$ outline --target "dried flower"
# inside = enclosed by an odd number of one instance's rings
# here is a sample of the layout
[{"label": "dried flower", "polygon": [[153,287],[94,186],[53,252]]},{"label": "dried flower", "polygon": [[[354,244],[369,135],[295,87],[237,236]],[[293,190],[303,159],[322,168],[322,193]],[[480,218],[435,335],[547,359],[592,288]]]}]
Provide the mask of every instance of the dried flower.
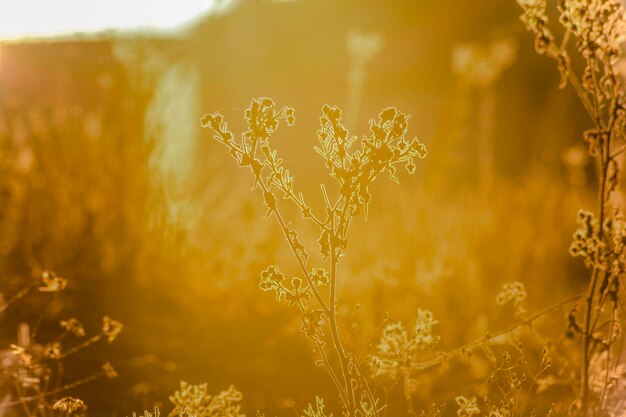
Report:
[{"label": "dried flower", "polygon": [[112,379],[118,377],[118,373],[117,372],[113,367],[110,362],[105,362],[102,366],[102,368],[107,378]]},{"label": "dried flower", "polygon": [[64,397],[57,401],[53,405],[53,409],[58,410],[64,411],[70,415],[74,413],[77,410],[85,407],[85,403],[81,400],[77,398],[69,397]]},{"label": "dried flower", "polygon": [[476,397],[471,397],[468,401],[468,399],[462,396],[456,396],[455,400],[458,406],[457,413],[458,417],[469,417],[480,414],[480,409],[478,408],[477,401]]},{"label": "dried flower", "polygon": [[438,321],[434,319],[431,311],[422,309],[418,309],[416,323],[414,329],[414,337],[412,342],[421,350],[429,349],[435,346],[439,341],[439,337],[432,334],[432,326],[438,323]]},{"label": "dried flower", "polygon": [[527,296],[526,290],[524,284],[518,281],[503,284],[502,290],[496,297],[496,303],[499,305],[512,304],[514,307],[517,315],[525,314],[525,310],[523,306],[523,303]]},{"label": "dried flower", "polygon": [[276,292],[276,296],[277,300],[285,299],[286,292],[282,284],[284,280],[284,275],[279,271],[278,267],[274,265],[269,267],[261,273],[261,280],[259,284],[260,289],[264,291],[269,291],[273,290]]},{"label": "dried flower", "polygon": [[85,336],[85,331],[83,326],[78,319],[74,318],[69,319],[60,321],[60,326],[67,331],[77,337],[81,337]]},{"label": "dried flower", "polygon": [[[158,406],[155,406],[154,409],[155,410],[151,413],[146,410],[144,410],[143,417],[160,417],[160,410]],[[134,411],[133,413],[133,417],[137,417],[136,413]],[[181,416],[183,415],[181,412]],[[190,417],[192,416],[187,416]]]},{"label": "dried flower", "polygon": [[322,310],[316,309],[307,312],[303,314],[302,321],[300,329],[308,337],[315,340],[319,340],[324,335],[323,328],[326,318],[326,313]]},{"label": "dried flower", "polygon": [[304,416],[302,417],[333,417],[333,414],[327,415],[324,410],[325,406],[324,401],[322,398],[316,396],[316,403],[314,408],[312,404],[309,404],[307,408],[303,410]]},{"label": "dried flower", "polygon": [[535,34],[535,49],[540,54],[545,54],[548,50],[550,46],[554,41],[554,38],[547,26],[548,20],[546,12],[546,0],[517,0],[524,10],[524,12],[521,18],[527,29]]},{"label": "dried flower", "polygon": [[49,343],[44,346],[44,356],[51,359],[60,359],[61,357],[61,347],[60,343]]},{"label": "dried flower", "polygon": [[67,280],[65,278],[59,277],[53,272],[48,271],[44,271],[41,276],[42,285],[39,289],[39,291],[46,292],[57,292],[62,290],[66,288],[67,284]]},{"label": "dried flower", "polygon": [[564,27],[571,31],[578,39],[578,48],[584,58],[591,58],[596,57],[600,59],[607,58],[612,61],[620,55],[620,46],[623,41],[626,30],[626,24],[622,2],[618,0],[561,0],[559,3],[560,21]]},{"label": "dried flower", "polygon": [[[416,139],[407,140],[408,117],[394,108],[384,108],[376,119],[370,120],[369,134],[360,141],[348,131],[341,121],[341,110],[335,106],[323,105],[318,134],[319,147],[314,148],[324,159],[331,177],[337,182],[339,193],[334,204],[322,184],[325,207],[325,217],[319,217],[314,214],[301,193],[294,189],[294,179],[272,147],[272,139],[281,121],[289,125],[294,123],[293,109],[286,107],[278,108],[271,99],[262,97],[252,101],[244,113],[248,129],[236,139],[219,113],[208,114],[202,118],[202,125],[213,130],[215,140],[226,147],[239,166],[248,168],[254,177],[254,187],[259,189],[269,216],[275,217],[288,244],[301,269],[302,278],[293,277],[288,284],[277,266],[271,266],[262,272],[259,287],[264,291],[274,291],[277,299],[297,307],[302,316],[301,330],[319,346],[324,344],[322,328],[327,318],[331,323],[330,327],[335,343],[339,338],[333,310],[328,304],[335,305],[336,299],[326,301],[317,288],[336,278],[317,268],[309,269],[309,254],[290,223],[285,221],[280,209],[281,200],[287,200],[296,205],[303,217],[317,226],[319,233],[319,247],[322,257],[336,265],[347,245],[347,233],[353,217],[361,212],[366,216],[371,197],[368,188],[378,175],[386,173],[396,182],[397,165],[406,167],[409,172],[415,172],[414,159],[426,157],[426,147]],[[325,355],[321,361],[331,375],[335,376],[335,367],[340,367],[344,377],[343,388],[339,387],[342,383],[335,380],[344,400],[345,414],[368,416],[378,414],[368,389],[368,382],[355,359],[338,348],[341,344],[333,343],[339,364],[331,363]],[[308,306],[313,298],[318,303],[316,307]],[[428,335],[422,334],[419,340],[428,340]]]},{"label": "dried flower", "polygon": [[232,386],[227,389],[213,396],[208,393],[208,388],[207,384],[193,385],[181,380],[180,387],[169,399],[175,407],[169,415],[174,416],[183,412],[192,413],[198,417],[245,417],[240,410],[242,405],[239,404],[243,397],[241,393]]},{"label": "dried flower", "polygon": [[106,337],[109,344],[113,342],[118,336],[121,332],[123,328],[123,324],[116,320],[114,320],[107,316],[104,316],[103,319],[102,334]]},{"label": "dried flower", "polygon": [[403,323],[399,322],[387,325],[384,330],[380,341],[376,348],[376,354],[370,358],[376,375],[384,375],[394,380],[401,375],[407,374],[410,370],[419,365],[418,353],[435,347],[441,338],[432,334],[432,326],[438,322],[434,319],[431,311],[418,309],[417,318],[412,337],[411,338]]},{"label": "dried flower", "polygon": [[329,280],[329,278],[326,272],[321,268],[313,268],[310,275],[314,285],[319,286],[324,286],[328,284]]}]

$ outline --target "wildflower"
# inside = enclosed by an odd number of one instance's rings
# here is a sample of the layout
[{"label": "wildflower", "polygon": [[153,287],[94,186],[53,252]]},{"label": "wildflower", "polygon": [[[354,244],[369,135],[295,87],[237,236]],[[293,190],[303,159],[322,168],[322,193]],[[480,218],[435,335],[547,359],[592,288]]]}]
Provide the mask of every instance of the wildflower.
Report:
[{"label": "wildflower", "polygon": [[497,295],[496,300],[497,305],[503,305],[508,303],[512,303],[515,305],[519,305],[525,300],[527,295],[524,284],[518,281],[506,283],[502,286],[502,291]]},{"label": "wildflower", "polygon": [[538,54],[545,54],[549,49],[550,45],[554,43],[554,38],[547,26],[548,19],[546,12],[546,0],[518,0],[518,1],[524,10],[524,12],[521,18],[527,29],[535,34],[535,48]]},{"label": "wildflower", "polygon": [[304,305],[309,298],[308,288],[302,287],[302,280],[298,277],[293,277],[291,282],[292,288],[291,290],[286,289],[282,290],[285,292],[284,297],[289,305]]},{"label": "wildflower", "polygon": [[63,290],[67,285],[67,281],[65,278],[59,277],[53,272],[48,271],[44,271],[41,276],[41,281],[43,285],[39,287],[39,291],[46,292],[57,292]]},{"label": "wildflower", "polygon": [[261,276],[261,280],[259,286],[261,290],[265,291],[269,291],[275,288],[278,290],[284,280],[284,275],[279,271],[277,266],[271,266],[262,272]]},{"label": "wildflower", "polygon": [[107,337],[107,341],[110,345],[118,336],[121,332],[123,328],[123,324],[116,320],[114,320],[107,316],[103,316],[103,322],[102,331],[103,335]]},{"label": "wildflower", "polygon": [[60,343],[50,343],[45,345],[44,352],[44,356],[51,359],[60,359],[61,357],[61,347]]},{"label": "wildflower", "polygon": [[455,400],[458,406],[457,415],[460,417],[469,417],[480,414],[480,409],[478,408],[477,401],[476,397],[472,397],[469,401],[468,399],[462,396],[457,396]]},{"label": "wildflower", "polygon": [[[414,172],[413,158],[424,158],[427,153],[426,147],[416,139],[407,140],[408,117],[394,108],[385,108],[379,113],[378,118],[370,121],[369,134],[354,147],[357,137],[351,134],[341,122],[341,110],[335,106],[324,105],[317,134],[319,143],[315,149],[324,159],[331,177],[337,181],[340,195],[337,203],[333,204],[322,185],[326,212],[326,218],[317,218],[301,194],[294,190],[292,177],[271,148],[270,140],[281,122],[291,125],[296,121],[292,109],[285,106],[279,110],[270,98],[253,99],[244,114],[248,128],[241,136],[241,143],[235,143],[230,139],[234,137],[218,113],[205,116],[202,121],[203,126],[213,128],[214,139],[227,147],[240,166],[250,168],[254,176],[255,186],[261,190],[268,215],[275,215],[292,251],[303,271],[307,264],[308,254],[291,225],[283,221],[277,201],[279,196],[294,203],[305,218],[315,223],[320,234],[318,242],[323,259],[329,258],[336,264],[347,244],[347,233],[353,217],[363,211],[365,218],[371,197],[368,187],[377,176],[385,172],[396,182],[397,165],[406,166],[409,172]],[[284,282],[285,278],[276,266],[271,266],[262,272],[259,287],[264,291],[274,291],[278,300],[297,306],[303,315],[301,331],[321,344],[322,328],[329,308],[316,287],[328,284],[329,278],[325,270],[313,268],[306,276],[308,286],[298,277],[292,278],[290,286]],[[350,362],[344,372],[346,386],[342,390],[343,394],[353,391],[351,404],[344,404],[345,409],[352,408],[354,414],[369,416],[377,414],[374,404],[363,400],[368,383],[359,369],[359,364],[349,355],[337,351],[337,344],[333,343],[341,362],[346,360]],[[184,399],[191,395],[206,397],[206,388],[181,383],[181,390],[171,398],[180,413]],[[430,336],[430,325],[428,321],[416,328],[417,338],[427,345],[436,340]],[[418,343],[411,343],[407,335],[401,347],[404,353],[417,351]],[[308,303],[314,294],[322,309],[310,309]],[[335,364],[324,358],[322,361],[332,375]],[[382,347],[381,357],[394,368],[394,359],[386,356]],[[412,355],[405,355],[402,366],[406,367],[414,359]],[[193,408],[193,412],[203,415],[202,409]],[[336,300],[332,299],[327,302],[334,306]],[[220,392],[216,398],[229,394]],[[333,329],[335,341],[339,336]]]},{"label": "wildflower", "polygon": [[[154,412],[151,413],[146,410],[144,410],[143,417],[160,417],[160,410],[158,406],[154,406]],[[137,417],[136,413],[134,411],[133,413],[133,417]],[[182,412],[181,415],[182,417]]]},{"label": "wildflower", "polygon": [[326,314],[323,310],[315,309],[304,314],[302,318],[300,329],[306,336],[312,339],[317,340],[324,335],[322,328],[323,328],[325,322]]},{"label": "wildflower", "polygon": [[77,337],[81,337],[85,336],[85,331],[82,323],[75,318],[69,318],[71,319],[61,321],[60,326],[67,331]]},{"label": "wildflower", "polygon": [[295,121],[294,110],[293,108],[287,108],[284,115],[287,123],[290,126],[294,125]]},{"label": "wildflower", "polygon": [[620,46],[623,41],[626,30],[626,24],[622,2],[618,0],[564,0],[559,3],[560,21],[566,29],[570,30],[578,39],[578,48],[584,58],[592,58],[597,57],[601,59],[606,58],[613,60],[620,55]]},{"label": "wildflower", "polygon": [[612,213],[606,216],[602,226],[602,232],[597,219],[592,213],[583,210],[579,211],[577,221],[579,227],[574,234],[572,243],[570,247],[570,254],[573,256],[579,256],[584,258],[585,264],[589,269],[595,267],[603,271],[610,270],[617,275],[621,274],[626,268],[626,259],[623,252],[626,248],[626,221],[621,213],[615,208]]},{"label": "wildflower", "polygon": [[414,328],[415,336],[413,340],[419,349],[423,350],[432,347],[438,343],[440,337],[432,335],[432,326],[438,323],[438,321],[434,320],[432,312],[427,310],[419,309],[418,310],[416,323]]},{"label": "wildflower", "polygon": [[215,129],[215,130],[219,130],[223,120],[222,116],[218,113],[214,113],[212,114],[207,114],[202,117],[201,122],[202,126],[206,128],[211,127]]},{"label": "wildflower", "polygon": [[399,322],[387,325],[383,331],[383,334],[377,348],[377,353],[372,358],[375,368],[376,375],[386,375],[394,379],[400,375],[406,373],[413,367],[418,364],[418,353],[427,349],[432,349],[439,341],[439,336],[432,335],[432,326],[438,322],[433,319],[432,312],[418,308],[417,318],[411,338],[403,323]]},{"label": "wildflower", "polygon": [[314,285],[319,286],[324,286],[328,284],[329,280],[329,278],[326,272],[321,268],[313,268],[310,275]]},{"label": "wildflower", "polygon": [[327,415],[324,410],[325,406],[324,401],[322,398],[316,396],[316,404],[314,409],[313,404],[308,404],[307,409],[303,410],[304,416],[302,417],[333,417],[333,414]]},{"label": "wildflower", "polygon": [[264,97],[258,99],[254,99],[246,110],[244,115],[248,123],[248,130],[244,133],[244,137],[250,139],[255,138],[265,143],[275,132],[279,125],[279,120],[283,119],[289,126],[296,122],[293,113],[293,109],[286,107],[279,111],[276,111],[274,100]]},{"label": "wildflower", "polygon": [[53,405],[53,409],[63,411],[70,415],[74,413],[77,410],[85,407],[85,403],[81,400],[77,398],[69,397],[64,397],[57,401]]},{"label": "wildflower", "polygon": [[523,283],[518,281],[506,283],[502,286],[502,290],[496,295],[496,304],[501,305],[512,304],[515,317],[522,317],[526,312],[524,305],[524,300],[526,299],[527,295],[525,287]]},{"label": "wildflower", "polygon": [[169,398],[174,407],[169,416],[174,416],[184,412],[191,413],[198,417],[245,417],[240,411],[241,407],[239,403],[243,397],[241,393],[232,386],[225,390],[215,395],[209,395],[207,384],[193,385],[181,380],[179,389]]},{"label": "wildflower", "polygon": [[371,357],[372,364],[376,375],[384,375],[389,377],[395,379],[407,371],[408,360],[412,352],[409,341],[409,337],[405,327],[400,321],[386,326],[376,350],[376,354]]},{"label": "wildflower", "polygon": [[102,370],[104,371],[106,377],[110,379],[116,378],[118,375],[117,371],[114,369],[110,362],[106,361],[102,366]]}]

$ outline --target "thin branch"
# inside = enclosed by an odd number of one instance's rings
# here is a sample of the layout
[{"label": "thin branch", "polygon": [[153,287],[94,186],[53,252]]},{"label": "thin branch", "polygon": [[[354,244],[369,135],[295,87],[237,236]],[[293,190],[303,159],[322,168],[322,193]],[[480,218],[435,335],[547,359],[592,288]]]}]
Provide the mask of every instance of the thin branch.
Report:
[{"label": "thin branch", "polygon": [[[547,314],[564,306],[584,298],[584,295],[578,295],[562,301],[547,308],[539,312],[527,319],[503,330],[493,333],[489,333],[485,338],[479,339],[460,347],[445,353],[436,358],[416,364],[416,370],[424,370],[440,364],[445,361],[451,358],[459,355],[469,349],[472,349],[481,345],[493,338],[509,334],[520,328],[527,326]],[[409,342],[409,344],[414,343],[414,339]]]}]

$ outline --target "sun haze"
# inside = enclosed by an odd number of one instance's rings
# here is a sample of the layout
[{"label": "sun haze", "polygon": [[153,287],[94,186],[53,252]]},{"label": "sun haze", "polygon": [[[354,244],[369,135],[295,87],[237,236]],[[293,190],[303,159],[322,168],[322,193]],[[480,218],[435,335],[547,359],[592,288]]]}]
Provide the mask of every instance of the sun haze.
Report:
[{"label": "sun haze", "polygon": [[171,29],[189,21],[200,14],[206,13],[214,7],[216,0],[186,0],[182,1],[162,0],[140,1],[110,0],[61,0],[52,2],[43,0],[25,0],[16,2],[0,2],[0,39],[13,39],[27,37],[55,36],[80,32],[95,32],[112,29],[139,29],[143,28],[164,29]]}]

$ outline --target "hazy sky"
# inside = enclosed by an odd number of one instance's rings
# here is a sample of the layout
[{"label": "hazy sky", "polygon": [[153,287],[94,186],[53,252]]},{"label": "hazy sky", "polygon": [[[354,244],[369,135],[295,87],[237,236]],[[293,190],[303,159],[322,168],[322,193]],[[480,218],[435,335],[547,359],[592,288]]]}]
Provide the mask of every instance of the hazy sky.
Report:
[{"label": "hazy sky", "polygon": [[0,39],[27,36],[44,36],[78,32],[88,32],[109,29],[126,29],[146,27],[163,28],[172,28],[190,20],[199,14],[209,11],[216,0],[0,0]]}]

